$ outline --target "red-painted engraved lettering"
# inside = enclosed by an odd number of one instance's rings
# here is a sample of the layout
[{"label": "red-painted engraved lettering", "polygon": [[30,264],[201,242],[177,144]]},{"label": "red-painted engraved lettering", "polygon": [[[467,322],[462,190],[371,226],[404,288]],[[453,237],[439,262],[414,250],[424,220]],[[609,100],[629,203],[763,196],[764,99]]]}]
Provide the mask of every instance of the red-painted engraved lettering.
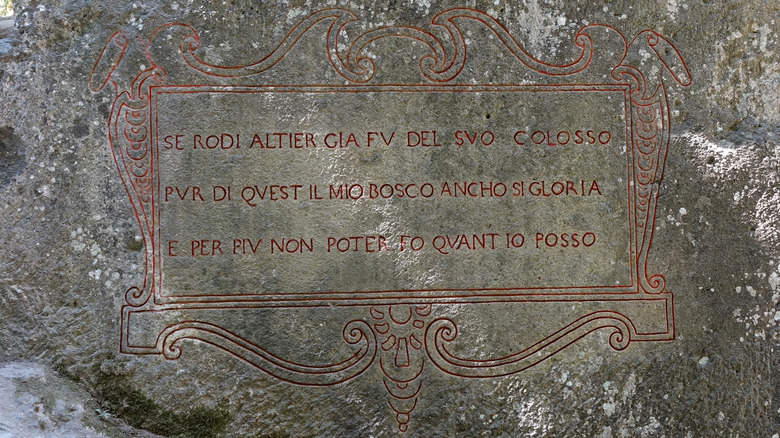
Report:
[{"label": "red-painted engraved lettering", "polygon": [[436,251],[445,255],[450,254],[451,251],[464,249],[471,250],[475,250],[479,249],[486,250],[492,250],[496,249],[495,238],[500,235],[496,233],[484,233],[480,234],[473,234],[469,235],[465,234],[449,235],[438,235],[433,238],[432,245]]},{"label": "red-painted engraved lettering", "polygon": [[[204,202],[205,200],[201,193],[200,187],[196,186],[186,186],[183,190],[177,187],[166,186],[164,190],[164,202],[169,202],[171,197],[177,198],[182,201],[189,199],[193,201],[199,200]],[[173,196],[175,192],[175,197]]]},{"label": "red-painted engraved lettering", "polygon": [[463,146],[467,142],[471,145],[479,144],[483,146],[489,146],[495,141],[495,135],[490,131],[475,131],[471,133],[467,131],[457,130],[454,135],[454,142],[456,146]]},{"label": "red-painted engraved lettering", "polygon": [[273,132],[271,133],[254,133],[249,148],[252,149],[293,149],[316,148],[317,144],[315,134],[310,132]]},{"label": "red-painted engraved lettering", "polygon": [[181,142],[184,136],[184,135],[169,135],[164,137],[164,143],[163,148],[166,149],[184,150],[183,146],[181,146]]},{"label": "red-painted engraved lettering", "polygon": [[369,147],[371,146],[373,142],[381,140],[385,146],[389,146],[392,141],[395,134],[394,131],[389,134],[389,137],[385,135],[385,133],[381,131],[368,131],[366,137],[367,137],[366,142],[366,146]]},{"label": "red-painted engraved lettering", "polygon": [[256,186],[246,186],[241,191],[241,196],[245,203],[252,207],[256,207],[258,201],[298,200],[299,190],[304,187],[301,185],[275,185]]},{"label": "red-painted engraved lettering", "polygon": [[[597,183],[598,182],[594,180],[591,185],[588,195],[592,194],[594,191],[598,193],[600,195],[602,194]],[[583,193],[584,195],[584,191],[583,189]]]},{"label": "red-painted engraved lettering", "polygon": [[342,184],[337,186],[330,185],[330,189],[329,193],[330,199],[344,199],[357,200],[361,198],[365,192],[363,186],[359,184],[354,184],[350,185],[346,184]]},{"label": "red-painted engraved lettering", "polygon": [[314,200],[320,200],[325,199],[320,195],[318,193],[318,186],[316,185],[309,185],[309,199]]},{"label": "red-painted engraved lettering", "polygon": [[324,143],[327,148],[334,149],[338,148],[361,147],[357,140],[357,138],[355,134],[351,132],[346,133],[344,132],[338,132],[336,133],[329,133],[325,135],[324,139]]},{"label": "red-painted engraved lettering", "polygon": [[209,240],[206,239],[202,240],[191,240],[191,254],[193,257],[202,256],[209,256],[222,255],[224,254],[221,248],[221,241],[217,240]]},{"label": "red-painted engraved lettering", "polygon": [[232,254],[236,255],[239,254],[243,255],[250,254],[257,254],[259,247],[263,240],[262,238],[258,239],[254,244],[252,239],[242,238],[244,239],[233,239],[233,246]]},{"label": "red-painted engraved lettering", "polygon": [[543,181],[531,181],[527,185],[525,181],[517,181],[512,183],[512,196],[525,196],[526,194],[537,197],[566,196],[577,196],[575,195],[585,196],[602,195],[597,181],[595,180],[589,182],[584,180],[576,181]]},{"label": "red-painted engraved lettering", "polygon": [[226,150],[228,149],[239,148],[240,136],[239,134],[234,134],[223,133],[216,135],[217,134],[205,136],[198,134],[193,135],[193,149],[211,149],[209,150],[220,149]]},{"label": "red-painted engraved lettering", "polygon": [[451,184],[447,182],[442,183],[442,187],[440,191],[440,196],[457,197],[469,197],[473,198],[486,197],[502,197],[506,195],[508,191],[506,184],[500,182],[486,181],[466,181],[462,182],[454,182]]},{"label": "red-painted engraved lettering", "polygon": [[513,139],[515,144],[521,146],[526,145],[528,141],[536,145],[543,145],[549,147],[557,147],[569,145],[605,145],[609,143],[612,137],[611,131],[605,130],[574,130],[573,132],[569,130],[535,130],[530,135],[524,130],[514,132]]},{"label": "red-painted engraved lettering", "polygon": [[229,186],[225,187],[221,186],[213,186],[212,195],[213,193],[213,200],[216,202],[223,201],[227,200],[228,201],[232,200],[231,191],[231,187]]},{"label": "red-painted engraved lettering", "polygon": [[425,241],[423,237],[419,236],[400,235],[400,251],[403,251],[408,248],[414,251],[418,251],[422,249],[425,245]]},{"label": "red-painted engraved lettering", "polygon": [[595,243],[596,237],[593,232],[587,232],[583,234],[577,233],[535,233],[535,239],[536,249],[546,247],[552,248],[554,247],[563,248],[576,248],[580,246],[589,247]]},{"label": "red-painted engraved lettering", "polygon": [[506,248],[522,248],[524,244],[525,238],[523,234],[519,233],[506,233]]},{"label": "red-painted engraved lettering", "polygon": [[434,129],[433,131],[407,131],[407,146],[410,147],[440,147],[443,145],[438,142],[437,137],[437,133]]},{"label": "red-painted engraved lettering", "polygon": [[314,243],[313,238],[306,239],[302,238],[297,238],[291,239],[285,238],[277,239],[271,238],[271,254],[280,253],[302,253],[305,251],[310,253],[314,251]]},{"label": "red-painted engraved lettering", "polygon": [[514,141],[517,145],[524,146],[525,144],[521,139],[528,135],[527,134],[526,131],[516,131],[513,137]]},{"label": "red-painted engraved lettering", "polygon": [[362,236],[336,237],[327,236],[327,252],[337,252],[341,253],[350,252],[363,252],[370,253],[382,251],[390,251],[385,237],[380,235],[378,236]]}]

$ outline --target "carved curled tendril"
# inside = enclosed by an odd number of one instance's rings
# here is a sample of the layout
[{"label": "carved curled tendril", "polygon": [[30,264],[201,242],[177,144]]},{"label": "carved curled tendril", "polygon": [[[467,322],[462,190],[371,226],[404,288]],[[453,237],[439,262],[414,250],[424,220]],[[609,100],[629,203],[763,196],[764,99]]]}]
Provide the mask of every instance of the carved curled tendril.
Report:
[{"label": "carved curled tendril", "polygon": [[139,307],[144,305],[148,300],[150,295],[149,291],[144,288],[143,289],[133,286],[128,289],[125,294],[125,299],[128,305],[135,307]]},{"label": "carved curled tendril", "polygon": [[431,22],[432,25],[445,30],[449,38],[450,56],[445,52],[443,43],[432,33],[418,28],[406,26],[384,26],[369,30],[358,36],[343,55],[340,48],[339,37],[347,25],[358,20],[352,12],[342,9],[328,9],[314,12],[293,27],[273,51],[256,62],[246,65],[218,65],[205,62],[195,54],[201,44],[196,32],[189,25],[175,24],[185,28],[187,34],[183,36],[179,46],[180,53],[187,64],[205,74],[218,77],[243,77],[264,72],[280,61],[306,32],[319,21],[331,20],[326,37],[328,56],[332,66],[339,74],[350,82],[363,83],[370,81],[375,73],[374,61],[363,53],[368,45],[382,38],[406,38],[420,42],[430,50],[419,58],[420,73],[430,82],[446,82],[452,80],[463,70],[466,59],[466,42],[456,22],[459,19],[469,19],[480,23],[491,31],[513,56],[527,67],[539,73],[552,76],[569,75],[580,71],[589,65],[593,54],[593,44],[584,27],[574,38],[574,44],[581,49],[579,57],[568,64],[556,65],[543,62],[530,55],[499,22],[484,12],[466,8],[456,8],[444,11],[436,15]]},{"label": "carved curled tendril", "polygon": [[166,359],[174,360],[180,358],[182,353],[181,340],[197,340],[220,349],[244,360],[261,370],[281,380],[296,384],[318,386],[337,384],[355,377],[365,371],[375,358],[376,352],[376,341],[367,323],[360,320],[349,321],[342,333],[347,344],[359,346],[350,356],[339,362],[322,365],[307,365],[286,360],[273,354],[238,335],[215,324],[197,321],[188,321],[172,325],[163,330],[158,338],[158,348]]},{"label": "carved curled tendril", "polygon": [[491,359],[469,359],[456,356],[448,348],[448,344],[453,342],[457,336],[457,327],[450,319],[439,319],[432,322],[426,333],[426,347],[429,357],[436,367],[449,374],[466,377],[497,377],[520,372],[545,360],[590,333],[605,329],[612,329],[609,335],[609,345],[616,350],[625,349],[629,344],[635,331],[631,322],[627,317],[612,311],[599,311],[581,317],[571,323],[521,351],[502,357]]}]

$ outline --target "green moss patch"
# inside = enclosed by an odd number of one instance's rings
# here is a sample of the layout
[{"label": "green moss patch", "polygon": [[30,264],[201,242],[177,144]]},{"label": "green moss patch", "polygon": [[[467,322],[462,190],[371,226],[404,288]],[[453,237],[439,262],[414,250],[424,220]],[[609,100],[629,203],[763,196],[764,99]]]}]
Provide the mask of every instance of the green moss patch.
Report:
[{"label": "green moss patch", "polygon": [[232,418],[226,409],[221,407],[214,408],[194,407],[179,413],[172,411],[161,406],[147,397],[140,391],[132,387],[124,377],[101,374],[95,386],[95,395],[103,411],[123,420],[131,426],[149,431],[156,434],[172,437],[189,437],[206,438],[215,437],[224,430]]}]

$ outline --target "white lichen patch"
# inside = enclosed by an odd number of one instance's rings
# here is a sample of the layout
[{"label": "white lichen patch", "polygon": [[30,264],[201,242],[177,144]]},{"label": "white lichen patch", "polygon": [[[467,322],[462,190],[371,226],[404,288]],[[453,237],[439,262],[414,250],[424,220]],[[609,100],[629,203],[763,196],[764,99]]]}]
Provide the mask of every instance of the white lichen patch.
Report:
[{"label": "white lichen patch", "polygon": [[780,161],[780,148],[759,144],[737,145],[726,140],[714,141],[702,136],[688,133],[682,137],[693,145],[693,149],[702,162],[713,162],[705,168],[704,177],[712,181],[714,188],[733,186],[737,174],[747,181],[739,185],[737,189],[731,189],[727,192],[729,197],[734,203],[736,209],[744,212],[744,219],[753,225],[755,240],[770,253],[775,253],[780,246],[780,211],[777,207],[780,203],[780,173],[777,168]]},{"label": "white lichen patch", "polygon": [[758,117],[769,123],[780,123],[780,86],[780,69],[773,49],[777,43],[776,26],[772,23],[745,23],[740,29],[733,30],[724,40],[715,42],[716,61],[713,69],[712,84],[708,91],[713,98],[717,95],[722,96],[731,96],[739,113]]},{"label": "white lichen patch", "polygon": [[614,402],[607,402],[602,405],[602,408],[604,412],[608,417],[614,414],[615,412],[616,406]]},{"label": "white lichen patch", "polygon": [[[744,289],[755,303],[745,309],[737,308],[733,310],[732,315],[735,321],[744,325],[744,336],[740,337],[740,341],[744,343],[746,339],[759,339],[763,341],[770,337],[778,339],[779,335],[776,328],[780,320],[780,313],[777,308],[780,303],[780,272],[772,272],[768,275],[763,272],[757,272],[749,276],[753,278],[761,278],[767,280],[772,296],[768,303],[764,295],[761,291],[765,286],[754,287],[750,285],[745,285]],[[740,294],[743,290],[742,286],[735,287],[735,293]]]},{"label": "white lichen patch", "polygon": [[99,280],[101,276],[102,272],[102,270],[100,269],[96,269],[92,271],[91,271],[88,273],[89,277],[93,279],[94,280]]},{"label": "white lichen patch", "polygon": [[679,12],[679,6],[677,0],[668,0],[666,5],[666,9],[669,14],[669,15],[672,20],[676,20],[676,16]]},{"label": "white lichen patch", "polygon": [[297,7],[293,7],[288,11],[287,18],[287,22],[295,22],[299,21],[307,15],[309,14],[305,9]]},{"label": "white lichen patch", "polygon": [[72,238],[71,245],[75,251],[80,252],[86,249],[87,244],[84,242],[85,236],[81,227],[80,227],[75,230],[71,232],[71,240]]},{"label": "white lichen patch", "polygon": [[515,10],[515,16],[512,20],[521,24],[522,39],[520,43],[530,54],[538,59],[543,60],[548,56],[553,57],[557,54],[558,47],[565,41],[560,32],[565,24],[570,21],[566,16],[564,12],[560,10],[558,5],[553,5],[547,2],[542,3],[536,0],[529,0]]}]

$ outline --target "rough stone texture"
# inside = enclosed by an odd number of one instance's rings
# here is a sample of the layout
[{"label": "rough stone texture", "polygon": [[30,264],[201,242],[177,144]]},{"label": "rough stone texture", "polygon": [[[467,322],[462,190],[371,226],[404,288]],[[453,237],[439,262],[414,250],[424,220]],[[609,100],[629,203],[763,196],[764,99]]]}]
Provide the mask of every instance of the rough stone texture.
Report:
[{"label": "rough stone texture", "polygon": [[32,362],[5,362],[0,365],[0,436],[5,438],[24,437],[79,437],[90,438],[123,437],[153,438],[157,436],[142,430],[135,430],[127,426],[120,420],[112,417],[110,413],[101,409],[96,401],[90,397],[89,393],[75,383],[60,376],[40,364]]},{"label": "rough stone texture", "polygon": [[[675,293],[677,339],[671,342],[634,343],[619,353],[611,349],[601,333],[586,338],[529,371],[495,379],[457,379],[427,367],[423,373],[424,385],[407,436],[776,436],[780,431],[778,328],[780,292],[780,145],[780,66],[777,37],[780,6],[758,0],[740,2],[671,0],[612,3],[547,1],[509,2],[331,2],[328,6],[353,10],[366,28],[389,24],[425,27],[435,13],[454,6],[471,6],[495,17],[538,58],[559,63],[569,59],[575,30],[589,23],[608,23],[630,38],[644,29],[653,29],[673,42],[683,55],[694,81],[689,88],[670,91],[673,129],[659,203],[650,266],[665,275],[668,289]],[[141,281],[143,273],[143,242],[109,150],[106,125],[113,96],[108,89],[93,95],[86,82],[98,54],[115,29],[128,29],[145,38],[154,27],[172,21],[187,23],[199,31],[210,60],[243,65],[269,53],[296,22],[322,6],[303,1],[277,2],[226,1],[219,5],[186,1],[15,1],[13,28],[0,27],[0,346],[0,360],[29,360],[52,368],[106,401],[106,381],[138,391],[158,406],[182,415],[194,407],[230,412],[224,436],[391,436],[399,434],[376,365],[353,381],[331,387],[314,388],[288,385],[203,344],[187,344],[181,360],[168,361],[159,356],[134,356],[118,354],[119,318],[125,290]],[[304,335],[297,327],[327,318],[343,323],[361,313],[351,309],[258,312],[264,330],[259,337],[277,345],[279,355],[322,351],[321,338]],[[485,320],[476,307],[453,306],[445,312],[489,333],[472,341],[512,349],[512,313]],[[385,62],[403,64],[408,44],[402,40]],[[87,425],[101,424],[98,414],[87,408],[80,414]],[[128,412],[123,421],[144,424]]]}]

